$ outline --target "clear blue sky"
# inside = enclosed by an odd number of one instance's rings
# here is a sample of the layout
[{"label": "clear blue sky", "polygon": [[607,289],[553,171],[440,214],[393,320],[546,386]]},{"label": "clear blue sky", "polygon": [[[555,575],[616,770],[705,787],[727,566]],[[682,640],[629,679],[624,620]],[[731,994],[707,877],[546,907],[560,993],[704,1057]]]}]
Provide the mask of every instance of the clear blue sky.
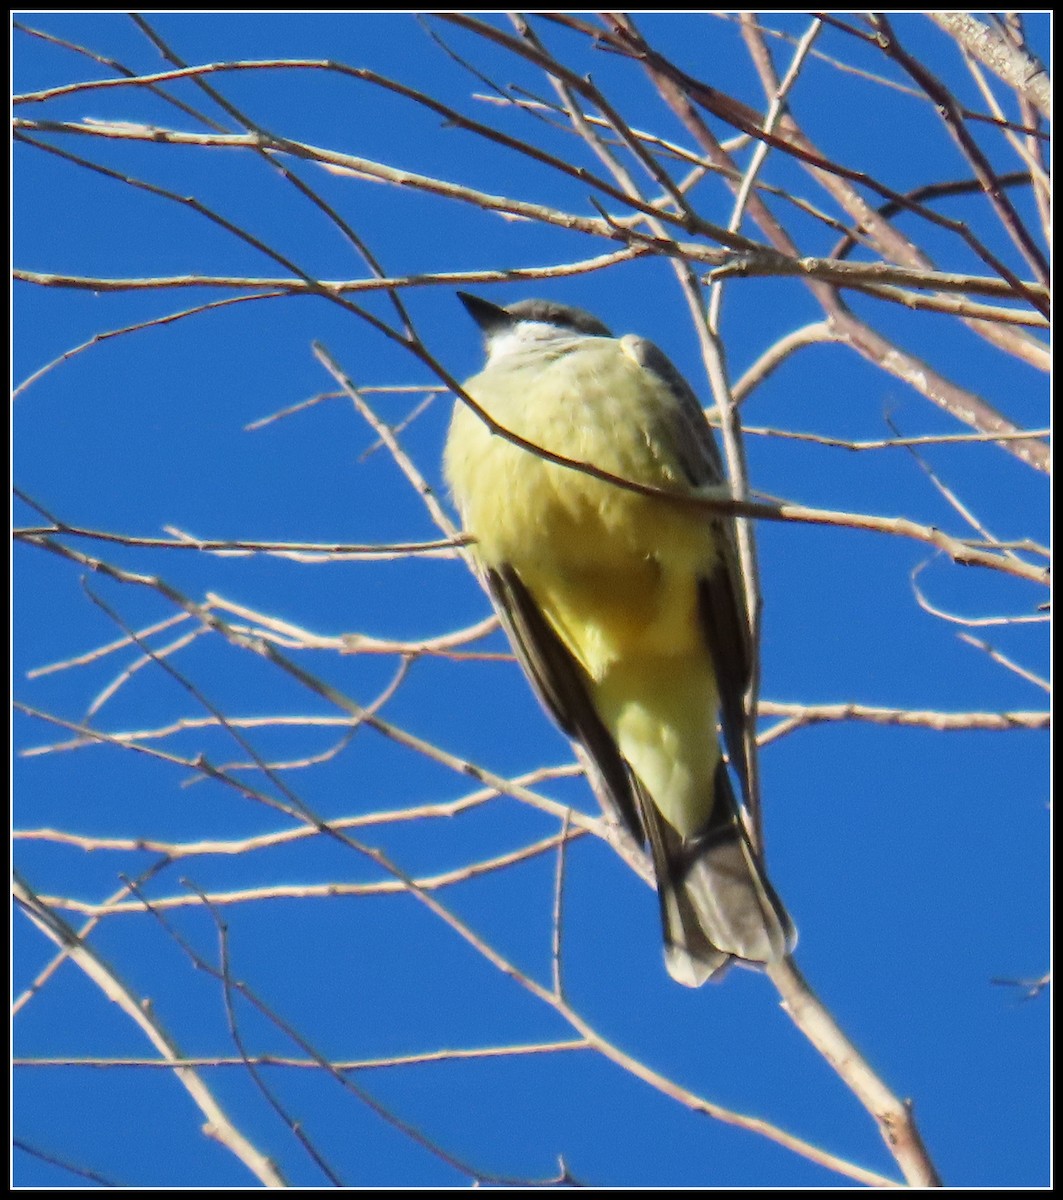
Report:
[{"label": "clear blue sky", "polygon": [[[765,829],[773,878],[800,926],[799,967],[886,1084],[911,1102],[944,1181],[961,1187],[1045,1186],[1048,1170],[1048,1000],[993,981],[1039,977],[1049,968],[1048,733],[945,731],[850,722],[816,724],[773,742],[762,754]],[[104,341],[58,364],[18,396],[13,413],[15,484],[66,524],[151,538],[171,526],[202,538],[381,544],[439,536],[417,495],[350,404],[334,398],[250,432],[249,423],[336,388],[310,349],[320,341],[359,387],[436,383],[426,368],[349,312],[318,298],[255,299]],[[1045,624],[961,626],[918,606],[910,573],[935,607],[972,618],[1035,615],[1045,596],[1033,583],[951,563],[912,539],[767,522],[757,528],[764,601],[762,692],[765,700],[979,714],[1046,709],[1044,691],[958,636],[970,633],[1039,675],[1048,672]],[[869,1169],[899,1177],[873,1123],[787,1017],[766,978],[737,969],[720,985],[688,993],[665,975],[654,895],[607,846],[582,837],[566,853],[562,955],[572,1007],[626,1052],[715,1104],[761,1118]],[[483,1175],[538,1182],[566,1168],[587,1186],[838,1186],[845,1178],[759,1137],[697,1115],[587,1050],[385,1067],[353,1075],[374,1102]],[[573,1038],[574,1032],[409,897],[247,899],[224,906],[234,973],[321,1053],[342,1061]],[[14,1071],[15,1136],[39,1153],[15,1152],[14,1182],[28,1188],[79,1183],[43,1153],[125,1186],[248,1186],[254,1177],[201,1129],[203,1117],[165,1069],[33,1065]],[[459,561],[439,558],[311,563],[129,547],[70,537],[63,543],[201,600],[209,593],[318,634],[413,640],[442,635],[486,617],[488,603]],[[156,592],[105,578],[33,546],[15,553],[14,690],[23,705],[108,732],[143,731],[206,715],[201,699],[155,662],[142,667],[92,714],[92,701],[140,657],[128,648],[54,674],[28,672],[87,653],[178,612]],[[283,267],[186,206],[20,144],[14,156],[14,261],[22,269],[109,278],[287,275]],[[263,129],[329,149],[596,217],[584,186],[473,137],[406,99],[331,72],[281,69],[217,75],[212,82]],[[187,769],[110,745],[14,759],[16,828],[181,843],[271,834],[299,823]],[[576,139],[470,97],[487,90],[405,14],[195,14],[149,18],[186,63],[306,58],[366,66],[604,173]],[[574,262],[612,248],[604,242],[303,165],[299,169],[395,275]],[[251,153],[42,134],[40,140],[206,205],[322,279],[364,278],[366,268],[328,219]],[[506,777],[572,758],[511,661],[420,657],[380,714],[400,729]],[[905,189],[970,173],[929,104],[811,60],[790,103],[823,151]],[[327,820],[457,800],[476,784],[366,728],[340,749],[337,729],[265,727],[245,734],[309,808]],[[793,355],[743,409],[747,425],[857,439],[947,433],[964,428],[905,385],[842,348],[817,346]],[[968,537],[971,530],[904,449],[860,453],[752,434],[747,447],[753,487],[807,505],[910,519]],[[471,1176],[411,1139],[320,1070],[269,1068],[265,1079],[347,1186],[466,1186]],[[174,936],[144,912],[106,917],[88,941],[192,1056],[235,1056],[219,984],[194,968]],[[653,259],[537,284],[469,288],[502,303],[537,294],[591,309],[614,329],[655,339],[709,401],[697,345],[670,266]],[[90,338],[240,292],[203,288],[105,293],[15,284],[15,383]],[[1026,428],[1047,423],[1045,379],[944,317],[902,311],[852,294],[852,309]],[[379,867],[323,836],[255,852],[193,855],[165,867],[144,889],[153,898],[380,879]],[[145,1035],[69,962],[15,1016],[16,1055],[32,1059],[152,1057]],[[549,984],[555,854],[439,890],[438,898],[520,968]],[[499,797],[467,813],[355,831],[413,876],[450,871],[556,834],[556,821]],[[1047,477],[992,445],[928,448],[937,475],[999,538],[1049,540]],[[172,664],[210,705],[232,717],[338,716],[336,709],[257,656],[206,635],[174,653]],[[149,850],[81,848],[40,839],[16,842],[16,866],[38,894],[98,903],[160,858]],[[645,34],[693,74],[763,110],[762,94],[734,25],[704,13],[638,17]],[[730,371],[737,378],[777,337],[822,315],[800,282],[749,279],[728,284],[722,325]],[[298,1186],[327,1180],[239,1066],[203,1071],[236,1126]],[[539,35],[622,106],[631,124],[691,144],[636,68],[542,23]],[[123,121],[196,132],[199,121],[139,89],[121,87],[19,106],[24,119]],[[125,15],[19,15],[19,21],[147,74],[165,64]],[[478,369],[480,338],[449,287],[421,287],[405,294],[425,344],[458,379]],[[116,74],[70,49],[15,31],[16,93]],[[289,650],[296,663],[364,705],[392,681],[396,656]],[[188,759],[198,755],[276,797],[229,733],[194,728],[145,744]],[[945,36],[915,15],[895,18],[897,31],[975,109],[985,105]],[[537,70],[437,22],[431,26],[490,78],[553,95]],[[442,497],[440,455],[451,402],[440,397],[402,433],[403,445]],[[53,958],[52,945],[15,913],[15,995]],[[239,1024],[250,1052],[307,1057],[277,1026],[242,1004]],[[167,915],[201,956],[217,963],[217,927],[200,904]],[[877,56],[828,29],[816,49],[902,79]],[[65,740],[62,728],[17,712],[16,751]],[[986,272],[955,237],[929,246],[941,270]],[[827,254],[836,236],[780,205],[807,253]],[[543,794],[592,813],[594,801],[581,779],[541,784]],[[725,189],[709,180],[693,196],[707,218],[726,221]],[[771,155],[763,178],[814,195],[806,176]],[[374,395],[381,417],[398,425],[421,396]],[[942,206],[980,230],[994,227],[978,197]],[[238,128],[185,80],[170,93]],[[1027,278],[1015,248],[994,229],[992,249]],[[1047,62],[1048,20],[1033,15],[1028,33]],[[1001,171],[1015,162],[1001,139],[987,142]],[[156,652],[193,626],[154,634]],[[800,35],[809,18],[791,16],[776,26]],[[16,501],[18,526],[41,518]],[[390,321],[385,297],[363,303]],[[505,651],[498,634],[474,649]],[[783,69],[792,48],[772,42]]]}]

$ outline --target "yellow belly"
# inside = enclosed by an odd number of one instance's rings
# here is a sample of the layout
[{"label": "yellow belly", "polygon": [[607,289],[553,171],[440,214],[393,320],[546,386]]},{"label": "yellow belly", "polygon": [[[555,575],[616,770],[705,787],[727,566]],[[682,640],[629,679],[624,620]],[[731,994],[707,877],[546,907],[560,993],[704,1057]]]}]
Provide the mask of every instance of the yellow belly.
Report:
[{"label": "yellow belly", "polygon": [[[508,563],[515,567],[573,651],[594,677],[607,667],[611,658],[632,648],[663,655],[692,653],[698,643],[695,579],[710,569],[715,557],[711,528],[704,515],[690,506],[638,494],[547,461],[495,434],[463,405],[456,408],[446,459],[447,476],[468,530],[477,537],[477,552],[486,565]],[[677,490],[690,490],[672,446],[645,433],[674,400],[664,388],[646,387],[646,375],[611,341],[598,352],[585,352],[559,369],[533,373],[517,387],[507,372],[489,370],[465,386],[504,427],[539,446],[634,481]]]},{"label": "yellow belly", "polygon": [[[508,564],[515,569],[556,632],[593,681],[594,700],[608,729],[668,820],[682,833],[692,833],[705,821],[712,802],[712,778],[719,755],[714,723],[718,706],[711,662],[698,613],[698,580],[712,568],[716,554],[711,524],[693,506],[645,496],[550,462],[495,435],[463,405],[457,405],[444,465],[467,530],[477,538],[476,553],[487,566]],[[666,389],[636,389],[627,374],[640,368],[608,342],[601,353],[566,363],[563,374],[533,373],[517,387],[502,373],[489,370],[465,387],[504,427],[539,446],[634,481],[673,489],[690,490],[674,447],[646,432],[661,425],[661,409],[675,402]]]}]

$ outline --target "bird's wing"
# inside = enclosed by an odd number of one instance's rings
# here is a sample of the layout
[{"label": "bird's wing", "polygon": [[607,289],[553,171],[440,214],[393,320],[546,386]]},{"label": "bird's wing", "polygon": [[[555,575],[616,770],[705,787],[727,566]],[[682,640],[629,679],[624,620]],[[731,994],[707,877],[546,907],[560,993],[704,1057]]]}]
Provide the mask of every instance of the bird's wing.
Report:
[{"label": "bird's wing", "polygon": [[485,580],[497,611],[519,660],[542,702],[566,734],[584,747],[615,810],[640,844],[645,842],[646,832],[628,768],[614,740],[605,727],[592,701],[586,673],[556,633],[513,567],[503,564],[485,569]]},{"label": "bird's wing", "polygon": [[[708,979],[722,975],[733,954],[753,946],[748,958],[766,957],[769,951],[761,949],[764,905],[760,903],[760,874],[750,850],[736,865],[735,859],[747,844],[733,801],[717,806],[718,812],[704,835],[690,844],[673,830],[637,777],[632,774],[591,700],[586,673],[559,638],[513,567],[506,565],[485,570],[487,586],[513,646],[540,699],[565,732],[582,747],[581,757],[597,794],[621,818],[640,845],[648,845],[655,872],[666,945],[666,965],[671,975],[686,986],[698,986]],[[728,837],[734,824],[739,835]],[[732,793],[725,777],[726,796]]]},{"label": "bird's wing", "polygon": [[[717,560],[699,581],[699,611],[715,672],[720,699],[722,726],[730,760],[738,775],[745,798],[749,801],[747,753],[747,738],[752,732],[744,701],[752,679],[752,650],[734,522],[728,515],[708,516],[716,534]],[[625,349],[643,369],[657,377],[679,402],[676,410],[662,417],[668,425],[652,433],[669,445],[694,487],[720,486],[727,481],[715,436],[692,389],[666,355],[650,341],[630,335],[622,339]]]}]

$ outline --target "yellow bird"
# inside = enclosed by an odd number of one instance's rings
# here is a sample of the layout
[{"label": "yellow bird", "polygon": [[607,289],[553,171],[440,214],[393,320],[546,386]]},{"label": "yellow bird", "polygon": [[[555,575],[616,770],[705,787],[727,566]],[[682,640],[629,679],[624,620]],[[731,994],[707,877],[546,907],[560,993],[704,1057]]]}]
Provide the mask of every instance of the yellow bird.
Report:
[{"label": "yellow bird", "polygon": [[[657,496],[647,496],[553,462],[496,434],[461,399],[457,400],[444,456],[445,473],[490,594],[517,656],[543,703],[583,754],[596,791],[642,845],[648,843],[657,878],[668,973],[692,987],[723,971],[732,959],[749,964],[773,963],[791,951],[796,933],[749,839],[720,748],[716,722],[721,718],[731,763],[748,804],[744,696],[750,682],[751,649],[732,519]],[[715,439],[694,394],[667,357],[655,345],[632,335],[616,338],[594,315],[538,299],[502,307],[458,293],[485,336],[486,367],[463,387],[502,428],[535,446],[634,482],[695,495],[726,482]]]}]

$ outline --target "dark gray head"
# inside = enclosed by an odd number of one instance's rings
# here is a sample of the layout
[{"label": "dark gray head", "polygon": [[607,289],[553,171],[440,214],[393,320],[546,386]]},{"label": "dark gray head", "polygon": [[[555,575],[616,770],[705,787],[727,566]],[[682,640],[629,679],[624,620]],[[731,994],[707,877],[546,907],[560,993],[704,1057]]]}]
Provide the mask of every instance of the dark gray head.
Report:
[{"label": "dark gray head", "polygon": [[611,337],[611,331],[598,319],[584,310],[550,301],[529,299],[501,307],[468,293],[458,292],[458,297],[481,329],[488,342],[524,322],[548,325],[562,331],[582,336]]}]

